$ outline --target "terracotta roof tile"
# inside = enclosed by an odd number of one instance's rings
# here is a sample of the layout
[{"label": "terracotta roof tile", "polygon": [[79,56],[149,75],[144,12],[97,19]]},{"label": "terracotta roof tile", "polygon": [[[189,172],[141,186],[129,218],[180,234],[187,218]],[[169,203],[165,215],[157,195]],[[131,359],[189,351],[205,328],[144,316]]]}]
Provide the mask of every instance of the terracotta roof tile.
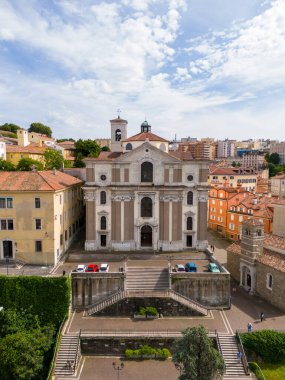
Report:
[{"label": "terracotta roof tile", "polygon": [[265,249],[264,248],[263,255],[258,258],[258,261],[262,263],[263,264],[276,269],[282,272],[285,272],[285,256],[276,252],[272,252],[271,250]]},{"label": "terracotta roof tile", "polygon": [[189,151],[187,152],[175,151],[171,151],[168,153],[171,157],[172,156],[178,159],[183,161],[194,160],[192,155]]},{"label": "terracotta roof tile", "polygon": [[169,141],[161,137],[150,132],[142,132],[128,138],[129,139],[122,140],[123,142],[136,141],[144,141],[148,140],[149,141],[154,141],[169,142]]},{"label": "terracotta roof tile", "polygon": [[29,145],[22,147],[24,146],[14,145],[7,145],[6,148],[7,153],[18,153],[16,152],[22,153],[20,152],[26,153],[43,154],[47,148],[43,147],[39,147],[38,144],[34,143],[30,143]]},{"label": "terracotta roof tile", "polygon": [[59,171],[47,171],[31,172],[18,171],[16,172],[0,172],[0,191],[54,191],[63,189],[73,185],[82,183],[83,182],[74,177]]}]

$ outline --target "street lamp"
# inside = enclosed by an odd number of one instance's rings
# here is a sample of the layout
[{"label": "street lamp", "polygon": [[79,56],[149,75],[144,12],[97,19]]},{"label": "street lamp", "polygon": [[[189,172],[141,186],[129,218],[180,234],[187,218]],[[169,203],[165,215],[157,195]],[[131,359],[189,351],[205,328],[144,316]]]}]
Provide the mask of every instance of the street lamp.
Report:
[{"label": "street lamp", "polygon": [[117,365],[116,362],[113,362],[113,364],[112,362],[113,368],[116,372],[117,370],[117,379],[119,380],[120,378],[120,371],[122,371],[124,367],[124,363],[122,363]]}]

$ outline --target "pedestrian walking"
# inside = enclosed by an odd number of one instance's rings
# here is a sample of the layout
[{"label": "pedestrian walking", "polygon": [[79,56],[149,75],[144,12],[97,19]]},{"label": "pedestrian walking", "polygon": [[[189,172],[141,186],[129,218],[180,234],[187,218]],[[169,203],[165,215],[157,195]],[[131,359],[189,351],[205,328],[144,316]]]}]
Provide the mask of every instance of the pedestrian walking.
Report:
[{"label": "pedestrian walking", "polygon": [[250,333],[254,330],[253,329],[252,323],[249,322],[247,326],[247,330],[249,334]]},{"label": "pedestrian walking", "polygon": [[265,318],[264,313],[265,312],[261,312],[260,317],[260,321],[263,322]]},{"label": "pedestrian walking", "polygon": [[239,351],[238,350],[236,357],[237,355],[237,363],[240,363],[242,358],[242,353]]}]

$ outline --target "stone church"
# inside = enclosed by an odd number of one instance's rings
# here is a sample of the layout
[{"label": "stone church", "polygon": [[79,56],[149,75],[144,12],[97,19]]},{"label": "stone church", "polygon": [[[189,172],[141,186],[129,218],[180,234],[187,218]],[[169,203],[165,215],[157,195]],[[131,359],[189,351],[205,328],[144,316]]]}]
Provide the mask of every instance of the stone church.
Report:
[{"label": "stone church", "polygon": [[151,128],[147,121],[142,123],[139,133],[131,137],[127,136],[127,121],[119,117],[111,121],[111,152],[101,152],[98,158],[89,158],[85,159],[87,180],[84,189],[84,196],[86,203],[86,233],[85,250],[101,250],[131,251],[142,250],[167,251],[180,251],[186,249],[205,249],[207,245],[207,236],[208,160],[194,160],[189,152],[169,151],[169,141],[152,133]]}]

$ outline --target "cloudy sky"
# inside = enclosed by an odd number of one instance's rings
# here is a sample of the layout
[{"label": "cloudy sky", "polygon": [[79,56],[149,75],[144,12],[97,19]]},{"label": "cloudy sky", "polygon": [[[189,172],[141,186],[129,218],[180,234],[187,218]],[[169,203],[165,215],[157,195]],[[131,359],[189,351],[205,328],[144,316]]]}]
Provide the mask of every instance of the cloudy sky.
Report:
[{"label": "cloudy sky", "polygon": [[277,138],[285,141],[285,0],[106,0],[0,0],[0,123],[11,122],[27,128],[31,122],[40,121],[50,126],[57,138],[65,137],[84,138],[109,137],[109,120],[117,116],[117,108],[122,110],[121,116],[129,121],[129,136],[138,132],[145,115],[154,132],[169,139],[185,137],[248,138]]}]

